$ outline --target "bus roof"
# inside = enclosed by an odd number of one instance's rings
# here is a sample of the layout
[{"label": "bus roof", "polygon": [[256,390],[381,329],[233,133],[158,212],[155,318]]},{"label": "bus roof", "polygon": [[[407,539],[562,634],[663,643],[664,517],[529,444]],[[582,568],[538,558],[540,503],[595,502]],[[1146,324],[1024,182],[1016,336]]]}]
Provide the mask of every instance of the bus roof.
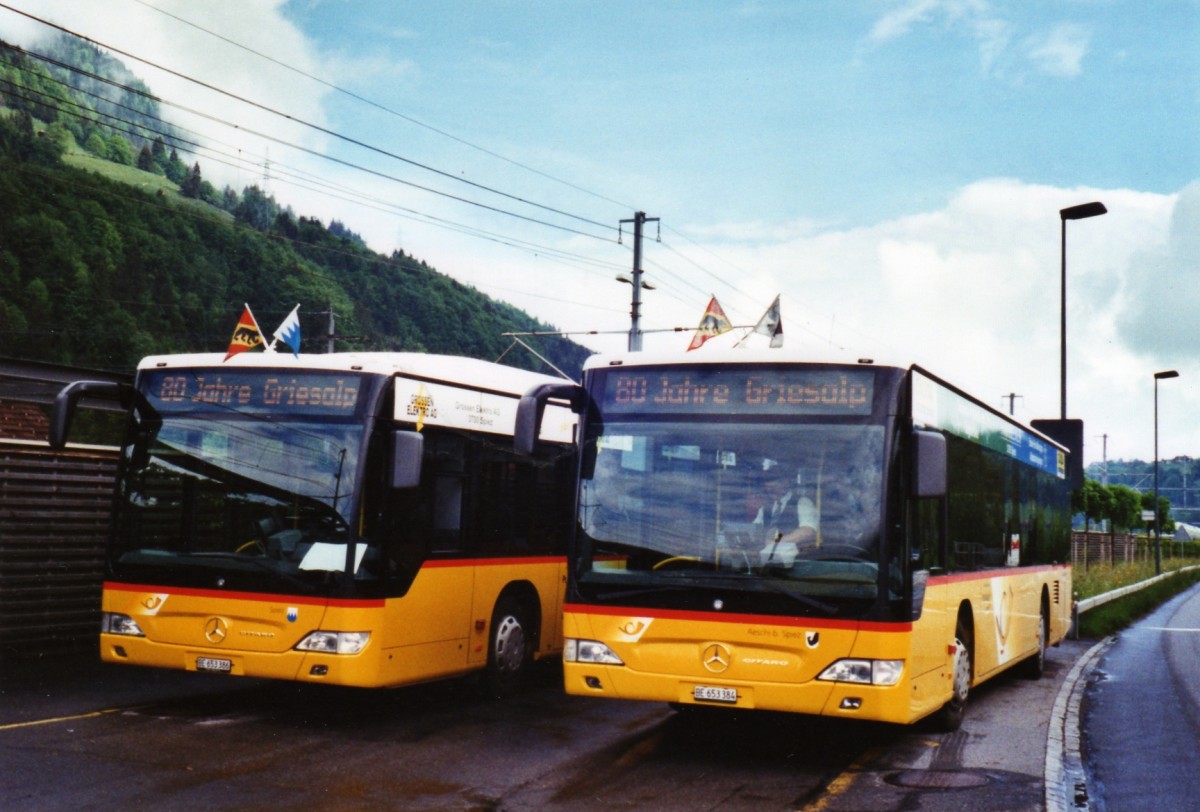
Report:
[{"label": "bus roof", "polygon": [[226,360],[223,353],[202,353],[148,356],[139,363],[138,370],[202,367],[209,368],[349,371],[389,376],[397,374],[450,383],[462,383],[478,388],[520,395],[537,383],[559,382],[564,379],[467,357],[409,352],[359,352],[293,355],[289,352],[243,352]]},{"label": "bus roof", "polygon": [[694,352],[679,350],[616,353],[590,356],[584,364],[584,371],[614,367],[630,367],[687,364],[841,364],[903,370],[909,372],[916,370],[943,387],[958,394],[1003,421],[1062,450],[1066,448],[1043,433],[1024,424],[929,372],[919,364],[890,362],[884,363],[869,357],[856,357],[845,350],[816,352],[806,349],[802,352],[794,349],[755,346],[742,348],[722,347],[703,348]]},{"label": "bus roof", "polygon": [[712,347],[690,352],[680,350],[618,353],[591,356],[584,364],[584,369],[588,370],[613,366],[636,366],[674,364],[702,364],[771,363],[783,364],[806,363],[821,363],[875,366],[891,366],[903,369],[909,368],[912,364],[899,364],[881,363],[875,358],[856,356],[846,350],[815,353],[807,349],[802,352],[794,349],[758,347],[733,348],[725,347]]}]

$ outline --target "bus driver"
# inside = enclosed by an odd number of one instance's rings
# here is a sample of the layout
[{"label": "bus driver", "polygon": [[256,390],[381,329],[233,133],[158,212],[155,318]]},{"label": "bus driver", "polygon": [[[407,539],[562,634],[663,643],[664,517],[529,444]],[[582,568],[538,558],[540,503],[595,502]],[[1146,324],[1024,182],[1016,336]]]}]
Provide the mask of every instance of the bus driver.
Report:
[{"label": "bus driver", "polygon": [[817,540],[818,512],[813,500],[798,493],[796,477],[788,473],[783,465],[773,464],[766,471],[765,492],[766,496],[753,522],[765,529],[765,544],[760,553],[760,564],[765,567],[775,565],[790,568],[802,546],[814,546]]}]

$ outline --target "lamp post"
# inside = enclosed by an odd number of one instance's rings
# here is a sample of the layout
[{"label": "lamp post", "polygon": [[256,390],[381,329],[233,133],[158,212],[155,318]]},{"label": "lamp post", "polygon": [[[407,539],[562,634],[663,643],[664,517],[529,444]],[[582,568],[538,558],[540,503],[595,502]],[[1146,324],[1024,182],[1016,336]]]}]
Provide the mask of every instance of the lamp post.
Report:
[{"label": "lamp post", "polygon": [[1067,420],[1067,349],[1066,252],[1066,222],[1098,216],[1107,213],[1106,207],[1100,202],[1093,202],[1060,209],[1061,229],[1061,317],[1060,346],[1061,420]]},{"label": "lamp post", "polygon": [[1161,553],[1160,530],[1159,502],[1158,439],[1158,384],[1160,380],[1178,377],[1179,373],[1175,370],[1168,370],[1154,373],[1154,501],[1153,505],[1154,515],[1155,541],[1155,557],[1156,575],[1161,573]]}]

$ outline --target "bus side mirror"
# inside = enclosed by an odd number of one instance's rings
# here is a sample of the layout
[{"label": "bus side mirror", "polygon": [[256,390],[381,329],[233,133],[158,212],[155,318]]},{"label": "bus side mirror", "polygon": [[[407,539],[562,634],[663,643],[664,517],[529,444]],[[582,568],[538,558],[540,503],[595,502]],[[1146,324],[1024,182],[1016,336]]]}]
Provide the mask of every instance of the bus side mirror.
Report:
[{"label": "bus side mirror", "polygon": [[572,383],[549,383],[536,385],[527,391],[519,400],[514,429],[514,449],[518,454],[529,456],[533,454],[540,434],[542,420],[546,404],[551,398],[567,400],[571,403],[573,411],[579,412],[577,405],[581,399],[582,388]]},{"label": "bus side mirror", "polygon": [[941,497],[946,495],[947,479],[947,453],[945,436],[937,432],[917,430],[913,434],[913,496],[918,497]]},{"label": "bus side mirror", "polygon": [[391,458],[389,486],[394,489],[410,489],[419,486],[420,482],[423,457],[423,435],[413,431],[394,431],[391,436],[391,445],[390,452]]},{"label": "bus side mirror", "polygon": [[61,450],[66,444],[70,426],[79,401],[85,397],[119,401],[126,408],[132,403],[134,390],[129,384],[106,381],[91,381],[86,380],[72,382],[62,389],[55,398],[51,412],[48,441],[51,448]]}]

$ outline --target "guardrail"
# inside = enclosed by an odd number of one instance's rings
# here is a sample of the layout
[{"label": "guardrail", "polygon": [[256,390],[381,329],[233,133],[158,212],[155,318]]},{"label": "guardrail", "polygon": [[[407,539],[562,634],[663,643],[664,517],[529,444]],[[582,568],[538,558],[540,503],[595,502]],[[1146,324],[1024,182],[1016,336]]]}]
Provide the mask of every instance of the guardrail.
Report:
[{"label": "guardrail", "polygon": [[1151,578],[1075,602],[1072,608],[1072,623],[1074,638],[1078,640],[1079,630],[1079,617],[1082,613],[1145,588],[1180,573],[1200,569],[1200,565],[1190,565],[1157,575]]}]

